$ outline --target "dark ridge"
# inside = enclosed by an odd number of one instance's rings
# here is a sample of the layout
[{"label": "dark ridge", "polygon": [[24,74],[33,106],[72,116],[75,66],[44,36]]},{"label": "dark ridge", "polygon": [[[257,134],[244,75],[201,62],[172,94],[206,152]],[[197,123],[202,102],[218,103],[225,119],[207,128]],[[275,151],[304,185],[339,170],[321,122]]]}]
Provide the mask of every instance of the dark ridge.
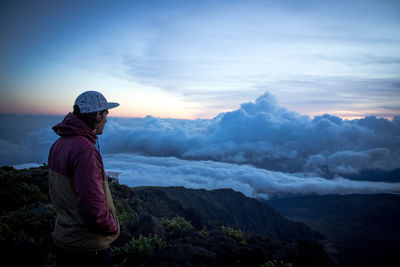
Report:
[{"label": "dark ridge", "polygon": [[334,246],[337,251],[336,256],[344,266],[381,266],[384,261],[386,264],[392,263],[394,267],[400,263],[400,258],[398,252],[398,248],[400,248],[400,194],[385,194],[363,195],[356,194],[354,195],[335,195],[313,196],[303,196],[275,199],[271,199],[267,203],[279,211],[289,219],[305,223],[313,229],[322,233]]},{"label": "dark ridge", "polygon": [[244,231],[248,231],[257,233],[272,239],[285,240],[318,240],[323,239],[323,236],[316,232],[312,231],[304,224],[290,221],[286,219],[268,205],[252,198],[247,197],[241,193],[228,189],[205,190],[203,189],[188,189],[181,187],[137,187],[132,189],[139,195],[143,197],[155,207],[154,211],[157,216],[164,217],[177,216],[182,216],[191,221],[198,227],[206,226],[207,227],[223,225],[229,225]]}]

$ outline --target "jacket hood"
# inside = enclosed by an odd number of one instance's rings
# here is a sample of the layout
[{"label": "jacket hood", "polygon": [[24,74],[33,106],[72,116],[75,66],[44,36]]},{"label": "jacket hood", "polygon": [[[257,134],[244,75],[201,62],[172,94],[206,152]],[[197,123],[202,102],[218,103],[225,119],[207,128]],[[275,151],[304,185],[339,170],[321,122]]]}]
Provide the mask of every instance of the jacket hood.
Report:
[{"label": "jacket hood", "polygon": [[93,130],[89,128],[86,124],[75,115],[71,113],[69,113],[64,119],[61,123],[58,124],[53,127],[52,128],[57,135],[62,136],[77,136],[75,135],[87,137],[91,143],[95,144],[96,142],[97,137]]}]

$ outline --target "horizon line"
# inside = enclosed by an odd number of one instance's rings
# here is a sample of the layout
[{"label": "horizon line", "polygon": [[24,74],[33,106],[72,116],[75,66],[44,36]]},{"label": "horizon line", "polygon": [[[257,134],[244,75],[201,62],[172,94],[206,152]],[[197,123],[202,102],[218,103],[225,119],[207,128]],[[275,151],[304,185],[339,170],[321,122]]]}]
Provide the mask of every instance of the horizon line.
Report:
[{"label": "horizon line", "polygon": [[[368,117],[375,117],[379,119],[385,119],[391,121],[396,117],[400,115],[386,116],[382,116],[370,114],[367,114],[363,116],[360,115],[356,116],[352,115],[344,116],[339,116],[334,114],[326,113],[316,114],[314,115],[298,113],[303,116],[307,116],[311,119],[322,116],[327,115],[337,117],[345,121],[350,121],[364,119]],[[149,114],[144,116],[119,116],[111,115],[107,117],[112,118],[116,118],[133,119],[137,118],[144,119],[150,117],[160,119],[183,120],[195,121],[196,120],[210,120],[216,117],[221,114],[227,113],[232,111],[228,111],[226,112],[221,112],[214,116],[207,118],[184,118],[162,117],[154,116]],[[0,115],[11,116],[55,116],[53,117],[60,116],[65,116],[70,112],[64,113],[51,113],[53,114],[45,113],[6,113],[0,112]]]}]

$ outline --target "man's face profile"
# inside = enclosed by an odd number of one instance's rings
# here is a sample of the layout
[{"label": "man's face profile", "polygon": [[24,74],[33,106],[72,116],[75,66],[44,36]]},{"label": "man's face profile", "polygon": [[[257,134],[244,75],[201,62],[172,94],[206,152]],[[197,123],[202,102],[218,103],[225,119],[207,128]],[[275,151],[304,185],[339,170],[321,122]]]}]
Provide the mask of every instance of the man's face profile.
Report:
[{"label": "man's face profile", "polygon": [[100,112],[97,112],[97,119],[99,122],[96,127],[95,130],[96,135],[101,135],[103,132],[105,125],[107,121],[107,114],[110,112],[107,110],[102,114],[104,115],[100,115]]}]

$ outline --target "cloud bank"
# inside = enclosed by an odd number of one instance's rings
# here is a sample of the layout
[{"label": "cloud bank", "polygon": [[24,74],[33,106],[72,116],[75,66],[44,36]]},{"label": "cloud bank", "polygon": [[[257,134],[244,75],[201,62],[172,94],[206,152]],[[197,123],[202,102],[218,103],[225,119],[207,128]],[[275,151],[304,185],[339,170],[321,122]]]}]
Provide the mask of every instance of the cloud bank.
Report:
[{"label": "cloud bank", "polygon": [[[121,182],[133,186],[139,185],[180,186],[211,189],[220,188],[232,188],[249,196],[264,198],[285,194],[328,194],[379,193],[400,190],[400,183],[391,183],[360,181],[354,181],[343,178],[367,170],[389,171],[400,168],[400,116],[390,120],[373,117],[350,121],[345,121],[337,117],[329,115],[318,116],[312,119],[281,107],[270,93],[265,93],[254,102],[244,103],[236,110],[220,114],[212,119],[187,120],[169,119],[162,119],[151,117],[128,119],[111,117],[100,140],[100,148],[103,155],[106,169],[121,172]],[[13,117],[14,127],[7,127],[0,135],[0,165],[11,164],[41,163],[46,162],[50,146],[58,138],[49,127],[44,127],[36,121],[44,119],[39,116],[33,120],[25,120],[23,127],[18,124],[18,117]],[[7,125],[8,116],[2,116],[0,122]],[[20,168],[31,165],[19,165]]]},{"label": "cloud bank", "polygon": [[312,119],[281,107],[270,93],[265,93],[254,102],[244,103],[237,110],[220,114],[211,120],[199,120],[191,121],[153,118],[147,117],[140,121],[136,120],[128,121],[110,121],[102,139],[104,153],[138,153],[143,155],[163,157],[170,156],[193,160],[208,160],[241,164],[250,164],[260,168],[284,172],[311,172],[320,176],[331,177],[357,174],[364,170],[377,170],[388,171],[400,168],[400,116],[395,117],[391,120],[371,116],[363,119],[348,121],[328,114]]},{"label": "cloud bank", "polygon": [[[119,153],[130,153],[158,157],[175,157],[188,160],[205,160],[250,165],[269,170],[290,173],[306,172],[319,176],[332,178],[338,176],[354,175],[366,170],[389,171],[400,168],[400,116],[389,120],[372,116],[361,119],[349,121],[328,114],[313,118],[282,108],[270,93],[266,93],[253,102],[244,103],[236,110],[220,114],[212,119],[185,120],[171,119],[162,119],[151,117],[129,119],[111,118],[106,126],[104,135],[99,139],[102,154]],[[4,114],[0,119],[3,125],[10,125],[9,120],[16,127],[6,127],[0,135],[0,165],[39,162],[46,162],[50,146],[57,138],[50,128],[54,123],[43,128],[43,118],[38,117],[33,120],[24,119],[25,126],[18,126],[18,117],[7,118]],[[53,117],[47,121],[52,122],[57,118]]]},{"label": "cloud bank", "polygon": [[400,183],[390,183],[359,181],[353,181],[342,178],[337,178],[329,180],[319,177],[270,171],[264,169],[260,169],[249,165],[241,165],[211,161],[195,161],[183,160],[173,157],[147,157],[139,155],[118,153],[120,154],[108,154],[104,157],[106,169],[120,172],[120,182],[132,186],[184,186],[188,188],[203,188],[207,189],[230,188],[243,193],[248,196],[267,199],[278,195],[321,194],[346,194],[357,193],[370,194],[387,192],[400,190]]}]

